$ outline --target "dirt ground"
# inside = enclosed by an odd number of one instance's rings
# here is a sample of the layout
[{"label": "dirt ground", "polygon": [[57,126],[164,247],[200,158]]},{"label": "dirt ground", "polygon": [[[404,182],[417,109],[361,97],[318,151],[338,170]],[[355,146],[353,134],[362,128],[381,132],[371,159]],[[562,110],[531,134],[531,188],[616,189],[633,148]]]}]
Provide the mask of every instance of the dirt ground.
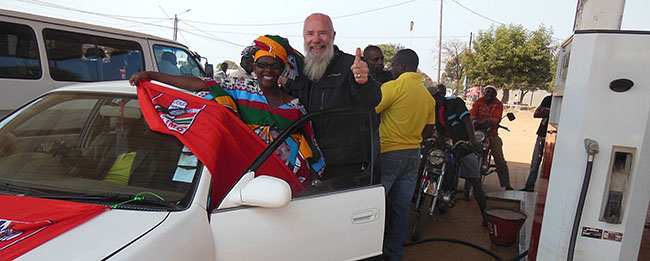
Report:
[{"label": "dirt ground", "polygon": [[507,118],[502,120],[501,125],[508,127],[510,130],[509,132],[502,129],[499,130],[499,134],[503,140],[504,146],[504,154],[508,162],[530,163],[532,156],[532,152],[537,135],[535,134],[540,123],[541,119],[537,118],[533,118],[533,111],[504,110],[504,114],[508,112],[513,112],[517,118],[515,120],[510,122]]},{"label": "dirt ground", "polygon": [[[465,241],[488,250],[498,255],[501,259],[506,260],[512,259],[520,253],[516,243],[509,247],[503,247],[492,244],[489,238],[489,233],[487,228],[481,226],[481,216],[474,198],[469,201],[459,199],[457,205],[444,215],[436,214],[433,219],[427,220],[421,238],[450,238]],[[512,186],[516,189],[523,188],[528,174],[529,166],[536,137],[536,133],[540,120],[533,118],[533,111],[506,110],[504,113],[511,111],[515,113],[516,119],[510,122],[507,118],[502,120],[502,125],[508,127],[511,131],[499,130],[504,143],[504,154],[509,166]],[[408,261],[431,260],[496,260],[490,256],[480,251],[464,245],[437,241],[406,247],[403,260]],[[495,174],[487,177],[484,181],[484,189],[486,193],[504,190],[499,186],[497,175]],[[411,242],[409,231],[407,242]],[[487,205],[490,207],[490,200]]]}]

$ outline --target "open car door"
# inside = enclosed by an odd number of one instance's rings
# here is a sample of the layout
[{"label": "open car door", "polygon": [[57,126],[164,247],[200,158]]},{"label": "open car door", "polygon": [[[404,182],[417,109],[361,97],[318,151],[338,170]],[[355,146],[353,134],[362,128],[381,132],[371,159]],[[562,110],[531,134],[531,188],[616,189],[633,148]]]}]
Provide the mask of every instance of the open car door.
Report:
[{"label": "open car door", "polygon": [[[385,199],[384,188],[373,179],[373,161],[378,144],[372,137],[370,129],[370,117],[368,113],[357,112],[346,110],[311,113],[295,122],[272,143],[249,168],[250,172],[242,177],[229,194],[243,197],[244,193],[254,191],[260,194],[251,196],[259,199],[256,208],[249,204],[223,204],[210,214],[210,224],[214,240],[217,260],[355,260],[380,255],[382,250],[385,210]],[[254,179],[251,173],[265,161],[285,139],[313,117],[344,117],[348,115],[359,117],[366,121],[369,131],[361,134],[368,140],[368,148],[362,148],[369,156],[369,163],[357,173],[345,173],[333,179],[328,179],[308,188],[288,201],[291,193],[281,189],[273,191],[260,178],[269,176],[260,176]],[[279,203],[278,194],[288,193],[285,204]],[[259,186],[246,192],[244,188],[251,188],[257,179]],[[326,168],[324,176],[328,174]]]}]

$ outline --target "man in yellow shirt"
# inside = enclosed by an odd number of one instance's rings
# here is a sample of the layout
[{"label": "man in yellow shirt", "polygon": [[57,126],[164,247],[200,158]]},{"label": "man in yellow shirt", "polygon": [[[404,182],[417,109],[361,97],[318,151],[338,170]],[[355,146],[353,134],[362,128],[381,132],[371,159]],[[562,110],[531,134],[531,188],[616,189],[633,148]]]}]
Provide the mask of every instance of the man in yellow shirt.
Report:
[{"label": "man in yellow shirt", "polygon": [[422,76],[416,73],[419,60],[417,55],[412,49],[404,49],[397,52],[392,59],[392,67],[391,72],[395,80],[387,82],[381,86],[382,96],[381,102],[375,108],[376,112],[381,114],[381,122],[379,127],[381,151],[379,158],[382,184],[386,190],[387,216],[384,239],[384,260],[401,260],[403,252],[403,244],[406,234],[411,201],[417,181],[417,172],[420,160],[420,145],[423,135],[431,136],[435,122],[435,101],[422,83]]}]

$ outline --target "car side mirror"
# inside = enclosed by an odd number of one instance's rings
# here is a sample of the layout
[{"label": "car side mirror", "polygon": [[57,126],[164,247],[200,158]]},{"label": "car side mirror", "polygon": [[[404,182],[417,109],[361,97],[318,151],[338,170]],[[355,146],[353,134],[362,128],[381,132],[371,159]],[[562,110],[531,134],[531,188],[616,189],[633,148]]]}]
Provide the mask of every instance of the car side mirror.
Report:
[{"label": "car side mirror", "polygon": [[255,172],[249,171],[238,181],[225,198],[218,208],[221,209],[239,206],[254,206],[270,208],[275,208],[287,205],[290,201],[292,196],[289,184],[284,180],[270,176],[262,175],[254,178]]},{"label": "car side mirror", "polygon": [[205,75],[206,73],[205,77],[210,77],[210,78],[214,76],[214,68],[212,64],[206,64],[204,70],[205,68]]},{"label": "car side mirror", "polygon": [[515,120],[516,117],[515,116],[512,112],[508,112],[506,115],[509,121],[511,121]]},{"label": "car side mirror", "polygon": [[281,179],[265,175],[261,175],[250,181],[240,192],[242,205],[255,206],[273,208],[281,207],[287,205],[291,199],[291,189],[288,183]]}]

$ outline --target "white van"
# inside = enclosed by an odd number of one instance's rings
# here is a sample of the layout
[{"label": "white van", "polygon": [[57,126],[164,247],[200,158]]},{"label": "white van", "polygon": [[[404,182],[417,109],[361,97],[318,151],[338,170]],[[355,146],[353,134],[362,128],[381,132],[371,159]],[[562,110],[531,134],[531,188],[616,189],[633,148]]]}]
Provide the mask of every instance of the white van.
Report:
[{"label": "white van", "polygon": [[56,88],[78,82],[90,82],[128,79],[135,71],[151,70],[180,75],[204,76],[213,74],[211,65],[207,65],[208,73],[201,65],[201,57],[178,42],[146,34],[112,28],[0,9],[0,118],[43,93]]}]

